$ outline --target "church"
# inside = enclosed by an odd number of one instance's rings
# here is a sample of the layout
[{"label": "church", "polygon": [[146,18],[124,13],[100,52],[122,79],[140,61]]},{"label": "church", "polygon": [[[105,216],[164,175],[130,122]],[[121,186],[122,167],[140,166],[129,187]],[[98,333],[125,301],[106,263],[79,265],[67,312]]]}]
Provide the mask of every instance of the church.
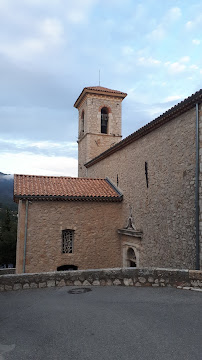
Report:
[{"label": "church", "polygon": [[74,105],[78,112],[78,178],[26,175],[14,175],[14,201],[18,203],[18,224],[16,266],[16,273],[27,273],[63,270],[112,268],[121,267],[153,267],[187,269],[202,269],[202,242],[201,238],[202,224],[202,141],[202,90],[195,93],[141,128],[122,140],[121,130],[122,124],[122,103],[127,93],[98,86],[84,88]]}]

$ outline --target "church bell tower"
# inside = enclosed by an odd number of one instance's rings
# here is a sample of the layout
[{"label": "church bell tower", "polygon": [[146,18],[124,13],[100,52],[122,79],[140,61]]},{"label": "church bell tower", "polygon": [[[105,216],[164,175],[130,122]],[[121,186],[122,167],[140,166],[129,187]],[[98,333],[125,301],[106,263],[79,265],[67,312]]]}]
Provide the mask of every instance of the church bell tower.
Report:
[{"label": "church bell tower", "polygon": [[93,87],[85,87],[73,106],[78,109],[79,113],[78,142],[78,177],[86,177],[86,171],[85,164],[118,142],[122,139],[121,130],[121,109],[122,101],[128,94],[119,91],[113,90],[99,86]]}]

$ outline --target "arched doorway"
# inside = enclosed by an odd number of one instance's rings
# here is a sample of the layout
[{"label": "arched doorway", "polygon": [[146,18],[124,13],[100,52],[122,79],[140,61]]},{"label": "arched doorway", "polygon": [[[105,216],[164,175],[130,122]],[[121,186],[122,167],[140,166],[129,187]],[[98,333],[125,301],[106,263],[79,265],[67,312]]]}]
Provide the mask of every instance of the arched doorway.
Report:
[{"label": "arched doorway", "polygon": [[128,267],[136,267],[137,265],[137,261],[135,252],[133,248],[129,247],[127,251],[127,257]]},{"label": "arched doorway", "polygon": [[137,245],[135,245],[131,242],[123,242],[122,246],[123,256],[123,267],[139,267],[140,247]]}]

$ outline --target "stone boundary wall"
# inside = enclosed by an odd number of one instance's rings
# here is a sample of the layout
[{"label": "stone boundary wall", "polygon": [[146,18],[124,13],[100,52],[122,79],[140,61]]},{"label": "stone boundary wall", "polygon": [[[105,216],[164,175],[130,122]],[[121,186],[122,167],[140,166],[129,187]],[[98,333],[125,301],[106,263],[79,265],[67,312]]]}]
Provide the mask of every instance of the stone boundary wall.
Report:
[{"label": "stone boundary wall", "polygon": [[19,290],[25,289],[68,286],[119,286],[117,285],[126,286],[136,286],[141,287],[145,286],[158,287],[168,287],[195,288],[202,289],[202,271],[170,269],[152,268],[114,268],[112,269],[87,270],[41,273],[13,275],[4,275],[0,276],[0,291]]},{"label": "stone boundary wall", "polygon": [[11,274],[15,274],[16,269],[14,268],[2,268],[4,269],[0,269],[0,277],[2,275]]}]

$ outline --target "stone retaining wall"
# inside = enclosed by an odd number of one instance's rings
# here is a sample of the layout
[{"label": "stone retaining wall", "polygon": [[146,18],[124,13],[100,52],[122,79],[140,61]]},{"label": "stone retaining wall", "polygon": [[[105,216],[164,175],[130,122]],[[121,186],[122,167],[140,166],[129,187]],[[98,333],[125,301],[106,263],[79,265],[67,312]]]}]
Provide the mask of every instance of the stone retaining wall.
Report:
[{"label": "stone retaining wall", "polygon": [[141,287],[141,286],[164,287],[186,287],[202,289],[202,271],[170,269],[162,269],[158,268],[154,269],[144,268],[143,269],[137,268],[118,268],[114,269],[109,269],[74,271],[43,273],[12,275],[4,275],[0,276],[0,291],[19,290],[25,289],[68,286],[116,286],[120,285],[123,286],[136,286]]}]

